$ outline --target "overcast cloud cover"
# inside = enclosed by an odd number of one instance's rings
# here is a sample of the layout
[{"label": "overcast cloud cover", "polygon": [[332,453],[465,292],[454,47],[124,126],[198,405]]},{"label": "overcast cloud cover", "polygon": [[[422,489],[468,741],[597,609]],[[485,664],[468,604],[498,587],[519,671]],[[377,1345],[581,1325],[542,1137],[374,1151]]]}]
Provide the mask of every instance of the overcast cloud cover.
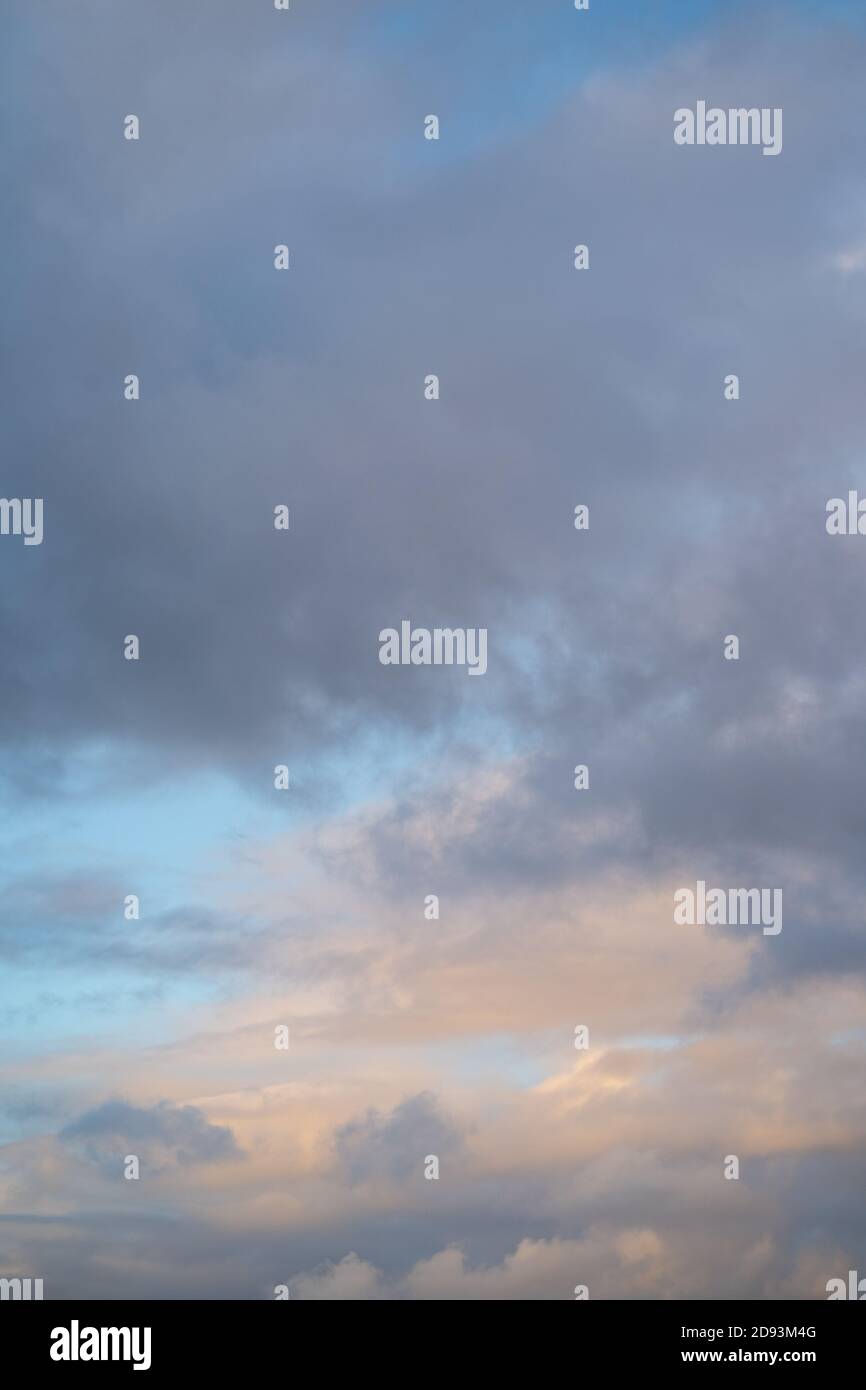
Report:
[{"label": "overcast cloud cover", "polygon": [[[866,319],[866,17],[858,3],[593,0],[587,15],[562,0],[294,0],[290,12],[236,0],[9,0],[2,17],[4,208],[2,495],[45,498],[44,544],[0,536],[2,871],[0,932],[0,1276],[42,1276],[47,1298],[271,1298],[278,1283],[305,1299],[567,1299],[584,1283],[594,1298],[813,1298],[866,1259],[866,1047],[864,538],[826,535],[826,500],[865,486],[863,348]],[[672,112],[697,102],[784,109],[784,151],[675,146]],[[784,930],[674,925],[672,892],[696,882],[784,888]],[[488,628],[488,671],[380,665],[378,632],[407,618],[417,625]],[[574,273],[574,244],[590,245],[591,270]],[[721,659],[725,634],[740,635],[740,662]],[[590,765],[591,790],[574,792],[574,764]],[[290,273],[274,272],[273,246],[290,246]],[[141,661],[123,660],[125,634],[140,635]],[[141,117],[141,141],[121,138],[128,112]],[[128,372],[141,376],[141,401],[122,399]],[[276,504],[291,507],[291,532],[273,530]],[[278,763],[291,767],[290,792],[272,788]],[[424,920],[425,895],[440,895],[441,920]],[[441,400],[422,397],[429,372],[441,375]],[[422,138],[428,112],[442,121],[438,143]],[[141,1180],[123,1179],[128,1153],[140,1155]],[[741,377],[738,403],[721,393],[729,372]],[[577,503],[590,506],[590,531],[572,526]],[[135,893],[142,920],[124,921],[123,900]],[[440,1181],[424,1180],[426,1155],[440,1156]]]}]

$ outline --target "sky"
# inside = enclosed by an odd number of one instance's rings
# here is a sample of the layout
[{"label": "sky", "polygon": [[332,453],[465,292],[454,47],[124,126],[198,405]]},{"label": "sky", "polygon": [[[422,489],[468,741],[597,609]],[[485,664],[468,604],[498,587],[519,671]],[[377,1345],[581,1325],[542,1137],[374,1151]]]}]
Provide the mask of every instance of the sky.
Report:
[{"label": "sky", "polygon": [[[42,544],[0,534],[0,1277],[41,1277],[48,1298],[366,1300],[654,1299],[813,1299],[866,1260],[866,966],[863,772],[866,741],[862,535],[828,535],[827,500],[866,488],[862,352],[866,313],[866,13],[860,3],[592,0],[588,13],[563,0],[295,0],[281,13],[267,0],[8,1],[2,17],[0,127],[5,175],[2,496],[45,499]],[[783,110],[782,152],[675,144],[674,112],[697,104]],[[487,669],[380,663],[379,633],[406,620],[419,628],[487,629]],[[783,929],[675,922],[674,893],[697,885],[783,890]]]}]

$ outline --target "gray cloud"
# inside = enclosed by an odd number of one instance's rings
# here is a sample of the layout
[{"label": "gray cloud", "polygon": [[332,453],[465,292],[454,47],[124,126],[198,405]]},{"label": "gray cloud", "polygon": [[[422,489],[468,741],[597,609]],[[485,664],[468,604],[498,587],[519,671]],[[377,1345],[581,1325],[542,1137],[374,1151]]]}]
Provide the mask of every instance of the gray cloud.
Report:
[{"label": "gray cloud", "polygon": [[429,1094],[420,1094],[401,1102],[388,1116],[371,1109],[362,1118],[349,1121],[337,1130],[334,1140],[337,1154],[352,1183],[389,1177],[403,1182],[413,1176],[423,1179],[425,1158],[433,1154],[441,1161],[462,1149],[463,1137],[459,1129],[441,1113],[435,1097]]},{"label": "gray cloud", "polygon": [[[334,20],[309,21],[300,47],[222,10],[206,26],[179,25],[172,59],[160,47],[161,7],[145,15],[53,17],[41,38],[92,54],[93,78],[71,113],[62,88],[35,88],[21,138],[34,170],[12,254],[21,265],[31,323],[37,267],[50,251],[65,267],[51,287],[52,342],[17,323],[9,487],[35,471],[53,522],[4,616],[11,663],[5,720],[22,758],[48,726],[76,741],[98,733],[160,749],[168,760],[219,760],[249,780],[276,747],[301,760],[311,747],[351,741],[366,724],[446,727],[462,706],[507,716],[521,736],[550,686],[563,697],[561,716],[596,747],[615,722],[655,738],[666,700],[690,698],[680,753],[697,776],[700,741],[724,712],[718,629],[740,629],[750,674],[735,685],[738,713],[765,703],[780,675],[848,667],[861,623],[821,525],[825,495],[855,455],[861,420],[850,363],[864,293],[849,275],[845,302],[827,260],[862,230],[859,203],[842,195],[833,224],[798,217],[804,187],[845,194],[850,115],[862,100],[852,63],[837,71],[843,39],[831,32],[807,46],[758,24],[746,43],[673,59],[647,80],[597,82],[503,147],[420,173],[413,154],[405,185],[374,175],[396,147],[403,111],[399,80],[355,59],[351,95],[376,96],[360,150],[346,98],[314,99],[310,81]],[[698,83],[732,99],[754,82],[790,107],[784,160],[693,159],[670,142],[671,96]],[[426,670],[391,673],[376,663],[376,632],[407,613],[420,622],[487,623],[493,656],[483,692]],[[149,107],[141,145],[129,149],[108,121],[136,93]],[[306,78],[294,93],[292,130],[286,133],[282,85],[243,76],[275,65]],[[270,248],[285,227],[299,271],[282,284],[270,268]],[[696,584],[716,591],[701,632],[682,609]],[[575,276],[568,252],[579,231],[595,248],[591,273]],[[732,409],[721,400],[721,376],[736,358],[744,398]],[[431,409],[420,397],[421,376],[434,366],[443,374],[443,400]],[[136,367],[145,387],[135,407],[118,398],[121,372]],[[569,527],[575,500],[591,503],[594,530],[581,539]],[[292,504],[295,530],[285,538],[268,529],[278,500]],[[120,661],[120,639],[134,629],[143,637],[141,665]],[[315,100],[317,144],[299,146],[297,130]],[[790,400],[809,397],[822,407],[790,428]],[[527,675],[512,650],[527,640],[541,669]],[[33,409],[49,373],[53,411]],[[59,708],[47,665],[66,674]],[[789,563],[792,534],[815,539]],[[808,364],[793,344],[804,334],[814,346]],[[545,650],[539,607],[556,640]],[[226,113],[225,87],[245,98]]]},{"label": "gray cloud", "polygon": [[[99,742],[134,786],[205,768],[266,791],[274,761],[291,763],[302,809],[325,811],[368,766],[398,769],[352,854],[322,843],[312,851],[348,887],[359,872],[390,893],[444,882],[452,903],[477,902],[493,962],[532,924],[498,930],[497,905],[507,896],[637,877],[783,884],[784,936],[759,943],[745,976],[695,992],[693,1015],[711,1034],[745,997],[770,1000],[810,979],[863,976],[863,611],[859,541],[825,536],[825,500],[863,484],[862,344],[866,202],[860,170],[866,48],[861,32],[749,12],[635,71],[616,64],[536,105],[525,75],[550,52],[537,7],[494,3],[436,7],[437,23],[400,38],[401,5],[381,4],[375,40],[358,5],[309,6],[291,30],[235,4],[16,5],[1,122],[16,193],[3,234],[3,262],[14,269],[3,327],[7,348],[3,493],[45,497],[44,546],[0,545],[1,771],[12,806],[38,798],[78,805],[78,756]],[[301,1232],[288,1221],[230,1236],[190,1216],[15,1217],[30,1263],[55,1281],[50,1295],[104,1296],[103,1243],[127,1241],[123,1296],[153,1296],[155,1263],[167,1297],[262,1297],[282,1278],[303,1280],[303,1297],[477,1295],[555,1297],[576,1260],[606,1296],[819,1297],[827,1261],[862,1258],[861,1164],[830,1147],[755,1159],[745,1203],[734,1211],[708,1146],[680,1134],[673,1154],[624,1148],[579,1172],[587,1194],[568,1188],[567,1164],[442,1184],[436,1211],[352,1213]],[[337,967],[337,955],[276,961],[256,923],[197,904],[157,914],[132,937],[111,916],[128,879],[109,849],[92,872],[12,871],[1,924],[4,959],[181,972],[242,971],[256,947],[277,986]],[[240,1156],[234,1133],[193,1108],[107,1102],[65,1127],[60,1141],[104,1173],[131,1150],[162,1174]],[[464,1134],[424,1095],[343,1123],[333,1140],[344,1186],[405,1182],[427,1151],[461,1157]],[[724,105],[784,105],[785,150],[775,161],[748,150],[676,150],[671,112],[703,95]],[[379,666],[376,634],[401,620],[489,628],[489,675]],[[461,779],[479,780],[502,759],[515,771],[475,818],[453,817]],[[446,135],[435,150],[420,140],[421,116],[440,106]],[[522,1241],[574,1243],[541,1251],[533,1273],[516,1254]],[[285,239],[293,252],[289,276],[271,270],[272,247]],[[574,763],[591,764],[591,794],[572,791]],[[127,110],[142,116],[140,144],[120,139]],[[141,663],[121,660],[125,633],[142,637]],[[141,374],[142,401],[122,401],[122,377]],[[725,633],[741,635],[740,664],[720,658]],[[291,505],[292,532],[272,531],[275,503]],[[571,270],[575,242],[590,243],[591,271]],[[426,372],[442,375],[442,401],[422,400]],[[726,372],[740,373],[742,400],[722,401]],[[572,530],[575,503],[591,506],[590,532]],[[411,1274],[456,1245],[464,1260]],[[639,1235],[650,1211],[663,1254]],[[826,1074],[808,1072],[808,1099],[826,1089]],[[364,947],[367,986],[378,962],[376,942]]]},{"label": "gray cloud", "polygon": [[120,1100],[111,1100],[84,1114],[59,1132],[63,1142],[81,1150],[88,1160],[116,1176],[126,1154],[133,1153],[149,1165],[151,1172],[163,1172],[169,1163],[184,1167],[239,1158],[241,1154],[230,1128],[209,1123],[202,1113],[193,1106],[173,1106],[165,1102],[149,1107],[136,1106]]},{"label": "gray cloud", "polygon": [[[17,153],[33,167],[9,249],[27,288],[27,320],[17,320],[7,490],[44,491],[51,520],[44,547],[29,555],[5,609],[7,772],[19,794],[58,785],[43,733],[51,728],[55,756],[96,734],[150,750],[148,770],[219,764],[263,789],[275,759],[310,771],[296,783],[307,806],[325,799],[341,780],[316,752],[360,750],[399,726],[436,737],[454,761],[478,759],[488,737],[473,721],[492,716],[529,759],[519,807],[505,802],[448,866],[457,875],[547,882],[573,862],[572,838],[587,810],[570,792],[569,765],[592,762],[592,808],[633,819],[634,833],[587,856],[659,863],[685,847],[700,867],[710,849],[737,875],[780,848],[820,855],[823,872],[859,874],[863,823],[856,769],[866,736],[860,702],[848,698],[866,631],[856,600],[856,550],[823,534],[823,501],[855,480],[862,419],[854,361],[866,280],[833,270],[832,255],[863,236],[863,205],[849,182],[853,115],[864,102],[849,51],[863,40],[828,29],[817,40],[757,23],[702,49],[684,49],[638,80],[597,79],[479,158],[459,126],[450,160],[431,166],[398,135],[408,114],[399,74],[358,49],[346,88],[323,104],[311,76],[330,57],[333,17],[308,17],[300,44],[210,9],[208,25],[180,24],[171,58],[160,45],[164,15],[158,6],[42,24],[41,40],[91,56],[92,79],[71,112],[63,85],[32,89]],[[757,89],[786,107],[785,158],[769,162],[732,149],[701,161],[670,141],[670,107],[699,88],[732,102]],[[405,614],[422,623],[487,624],[492,660],[485,682],[458,682],[449,671],[387,671],[376,663],[376,633]],[[137,101],[146,123],[142,142],[128,149],[108,117]],[[781,714],[799,682],[813,703],[807,727],[787,726]],[[297,260],[284,285],[270,268],[270,246],[285,234]],[[433,367],[443,374],[443,399],[433,408],[421,399],[420,378]],[[591,272],[575,276],[568,251],[579,235],[593,245]],[[119,377],[134,366],[145,386],[135,407],[120,400]],[[278,500],[292,505],[295,529],[285,538],[268,529]],[[721,637],[733,630],[744,643],[740,668],[720,661]],[[734,407],[721,400],[721,376],[736,365],[744,396]],[[591,504],[592,530],[577,537],[569,522],[577,499]],[[399,832],[381,840],[388,874],[400,875]],[[126,631],[142,636],[140,666],[119,659]],[[65,271],[43,290],[35,280],[48,251]],[[48,350],[32,305],[42,294],[54,328]],[[284,73],[294,73],[291,130],[286,130]],[[721,736],[732,722],[744,736],[732,747]],[[316,142],[298,139],[315,111]],[[50,377],[52,412],[36,405]],[[827,212],[803,220],[802,199]]]}]

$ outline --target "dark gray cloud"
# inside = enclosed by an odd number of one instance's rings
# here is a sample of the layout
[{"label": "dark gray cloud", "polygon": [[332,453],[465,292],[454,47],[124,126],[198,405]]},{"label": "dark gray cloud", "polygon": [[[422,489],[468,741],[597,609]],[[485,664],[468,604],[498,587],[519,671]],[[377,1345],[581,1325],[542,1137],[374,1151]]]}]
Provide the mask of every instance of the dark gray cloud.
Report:
[{"label": "dark gray cloud", "polygon": [[[857,562],[822,535],[823,501],[849,477],[863,421],[853,360],[864,299],[859,277],[833,271],[829,258],[862,234],[861,206],[848,176],[862,94],[848,39],[831,31],[807,45],[765,24],[627,84],[597,82],[478,159],[459,125],[454,156],[421,169],[424,142],[407,154],[402,79],[358,48],[346,88],[314,89],[335,20],[308,16],[290,40],[219,7],[204,25],[172,22],[172,54],[161,46],[165,10],[35,17],[40,43],[90,66],[74,104],[64,83],[31,84],[14,153],[31,168],[9,252],[19,270],[6,489],[45,493],[50,527],[41,550],[13,557],[19,577],[2,619],[10,667],[3,720],[18,761],[44,758],[44,743],[103,736],[146,745],[169,761],[223,763],[253,783],[281,752],[302,762],[317,746],[351,746],[370,725],[447,729],[461,708],[502,715],[526,738],[552,690],[562,723],[597,748],[624,731],[661,748],[647,771],[655,792],[667,734],[680,748],[685,783],[710,784],[702,753],[715,723],[766,704],[784,673],[838,677],[855,662],[862,622],[845,576]],[[700,86],[733,103],[748,89],[786,106],[784,159],[769,161],[732,149],[704,161],[670,141],[671,102]],[[407,614],[420,623],[487,624],[492,666],[484,682],[464,682],[453,672],[383,670],[376,661],[376,632]],[[724,630],[741,632],[745,659],[735,676],[716,659]],[[145,126],[138,146],[120,140],[117,114],[138,106]],[[285,235],[296,267],[283,281],[270,267],[270,248]],[[580,236],[593,245],[592,271],[574,274],[569,249]],[[271,506],[283,499],[294,509],[289,537],[270,530]],[[591,504],[592,532],[577,538],[569,522],[575,500]],[[120,400],[120,377],[133,368],[143,377],[142,402]],[[439,370],[444,397],[432,408],[421,399],[421,378]],[[736,366],[744,399],[723,403],[720,378]],[[119,659],[127,630],[143,638],[138,667]],[[686,721],[660,717],[677,697],[690,701]],[[703,621],[687,607],[702,586],[709,597]],[[538,670],[521,670],[519,644],[528,643]],[[703,820],[685,805],[673,833]],[[49,344],[38,330],[40,304],[53,325]]]},{"label": "dark gray cloud", "polygon": [[242,1155],[229,1127],[211,1124],[195,1106],[174,1106],[164,1101],[152,1107],[141,1107],[119,1100],[111,1100],[87,1112],[60,1131],[59,1139],[84,1153],[85,1158],[116,1177],[127,1154],[134,1154],[154,1172],[163,1172],[169,1164],[183,1167],[235,1159]]},{"label": "dark gray cloud", "polygon": [[424,1164],[428,1155],[437,1157],[442,1164],[446,1156],[459,1152],[463,1143],[463,1133],[441,1112],[435,1097],[427,1092],[404,1100],[388,1116],[371,1109],[361,1118],[350,1121],[339,1127],[335,1135],[336,1152],[351,1182],[388,1178],[404,1181],[414,1176],[424,1180]]},{"label": "dark gray cloud", "polygon": [[[834,269],[833,255],[863,238],[863,201],[850,176],[862,90],[851,54],[863,41],[832,29],[808,40],[758,20],[628,81],[597,80],[478,154],[457,108],[478,74],[439,90],[452,118],[439,150],[424,149],[400,72],[359,46],[349,62],[333,57],[334,16],[306,15],[290,39],[217,6],[203,25],[172,16],[172,53],[162,43],[167,10],[122,6],[110,13],[34,14],[35,32],[68,81],[37,80],[21,94],[13,153],[28,171],[7,254],[18,270],[5,489],[45,493],[49,522],[43,548],[0,555],[17,576],[3,603],[5,769],[18,793],[62,786],[64,752],[97,736],[148,749],[148,771],[219,765],[264,790],[275,760],[315,769],[298,783],[308,805],[344,780],[316,752],[369,749],[395,725],[435,739],[455,763],[485,755],[487,737],[476,721],[492,715],[528,760],[518,803],[506,799],[447,861],[453,882],[549,882],[575,867],[574,836],[590,810],[570,789],[569,766],[592,764],[592,812],[630,818],[627,836],[584,851],[590,863],[662,864],[683,852],[739,878],[779,851],[817,855],[821,874],[859,876],[864,825],[857,771],[866,737],[861,702],[851,698],[866,630],[857,595],[858,545],[823,534],[823,502],[855,481],[863,418],[855,363],[866,279]],[[732,103],[760,98],[786,108],[783,158],[676,150],[670,138],[671,107],[700,90]],[[376,633],[405,615],[420,623],[485,624],[490,630],[490,673],[480,682],[441,670],[388,671],[376,662]],[[401,876],[400,807],[380,840],[385,873]],[[805,686],[811,718],[802,728],[780,717],[796,688]],[[270,248],[285,236],[295,265],[284,281],[270,267]],[[144,122],[138,146],[120,140],[118,118],[134,107]],[[270,530],[271,507],[283,499],[293,507],[289,537]],[[141,403],[120,400],[120,377],[134,368],[143,380]],[[592,245],[591,272],[573,272],[569,250],[578,238]],[[744,390],[736,406],[722,401],[721,376],[736,367]],[[423,402],[419,382],[429,369],[442,374],[442,401]],[[591,531],[578,537],[570,526],[575,501],[590,503]],[[315,75],[327,60],[343,73],[324,101]],[[742,637],[739,667],[719,656],[726,631]],[[142,636],[141,663],[120,660],[125,632]],[[72,101],[71,74],[80,62],[89,76]]]}]

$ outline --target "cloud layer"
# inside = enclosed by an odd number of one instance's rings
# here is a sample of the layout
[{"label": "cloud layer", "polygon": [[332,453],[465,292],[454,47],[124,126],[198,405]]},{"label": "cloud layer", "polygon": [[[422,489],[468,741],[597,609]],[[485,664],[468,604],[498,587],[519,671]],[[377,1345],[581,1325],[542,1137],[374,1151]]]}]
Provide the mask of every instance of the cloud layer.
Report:
[{"label": "cloud layer", "polygon": [[[863,1257],[865,975],[862,761],[866,740],[859,538],[826,535],[825,502],[862,485],[866,198],[860,162],[866,34],[847,8],[697,6],[693,20],[626,7],[617,26],[557,6],[404,4],[261,7],[117,3],[107,8],[13,5],[3,125],[16,196],[3,239],[11,283],[3,494],[45,498],[45,542],[34,548],[0,537],[2,782],[8,810],[0,932],[4,1048],[0,1071],[0,1274],[44,1277],[47,1296],[269,1298],[281,1283],[298,1299],[568,1299],[585,1283],[593,1298],[815,1298]],[[674,146],[672,111],[695,102],[785,108],[783,154]],[[488,630],[488,674],[378,664],[378,631],[404,620]],[[672,893],[697,881],[784,889],[784,931],[675,925]],[[140,115],[141,141],[121,139],[126,112]],[[274,245],[291,246],[290,273],[273,270]],[[590,245],[590,271],[574,272],[574,244]],[[122,399],[128,372],[141,376],[141,401]],[[141,637],[141,661],[122,659],[127,633]],[[740,636],[740,662],[722,660],[726,634]],[[290,792],[274,792],[275,765],[291,767]],[[440,114],[441,140],[422,139],[429,111]],[[276,505],[291,507],[291,530],[273,530]],[[423,399],[429,372],[441,376],[441,400]],[[575,765],[590,766],[590,790],[574,791]],[[727,373],[740,375],[740,400],[723,399]],[[590,530],[573,529],[575,505],[590,507]],[[141,1179],[122,1176],[129,1153],[141,1157]]]}]

